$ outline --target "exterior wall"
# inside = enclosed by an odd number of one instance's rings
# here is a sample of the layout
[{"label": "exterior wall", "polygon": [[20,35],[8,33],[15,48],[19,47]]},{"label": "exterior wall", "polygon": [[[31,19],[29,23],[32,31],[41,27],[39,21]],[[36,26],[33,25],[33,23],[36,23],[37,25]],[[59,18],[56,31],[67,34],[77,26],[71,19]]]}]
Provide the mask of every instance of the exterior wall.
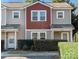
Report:
[{"label": "exterior wall", "polygon": [[[25,39],[31,39],[31,32],[35,32],[33,31],[27,31],[26,35],[27,33],[27,38]],[[46,31],[47,35],[47,39],[51,39],[51,31]],[[38,32],[40,32],[39,30]],[[37,32],[37,31],[36,30],[36,32]]]},{"label": "exterior wall", "polygon": [[[46,6],[42,5],[38,3],[33,5],[29,7],[28,7],[26,11],[27,11],[26,15],[28,16],[26,16],[27,20],[26,25],[27,23],[27,29],[49,29],[50,27],[50,22],[51,18],[50,20],[51,17],[50,12],[50,8]],[[41,22],[40,21],[36,22],[31,22],[31,10],[46,10],[47,12],[47,21]]]},{"label": "exterior wall", "polygon": [[[20,24],[20,29],[19,27],[18,32],[17,35],[18,33],[18,38],[16,39],[24,39],[25,37],[25,10],[23,9],[7,9],[7,19],[6,17],[7,22],[5,23],[10,24]],[[20,11],[20,19],[13,19],[12,16],[12,11]]]},{"label": "exterior wall", "polygon": [[[54,12],[52,13],[53,15],[52,18],[53,16],[52,23],[53,24],[71,24],[71,10],[64,9],[60,10],[62,9],[60,9],[51,10]],[[57,16],[56,12],[59,11],[64,11],[64,19],[57,19],[56,14]]]},{"label": "exterior wall", "polygon": [[60,40],[61,38],[61,33],[64,32],[68,32],[69,34],[69,40],[70,38],[70,32],[68,31],[55,31],[54,33],[54,37],[55,41],[56,39]]},{"label": "exterior wall", "polygon": [[6,23],[6,10],[7,9],[3,8],[1,10],[1,25],[5,25]]},{"label": "exterior wall", "polygon": [[1,40],[5,40],[5,33],[3,31],[1,34]]}]

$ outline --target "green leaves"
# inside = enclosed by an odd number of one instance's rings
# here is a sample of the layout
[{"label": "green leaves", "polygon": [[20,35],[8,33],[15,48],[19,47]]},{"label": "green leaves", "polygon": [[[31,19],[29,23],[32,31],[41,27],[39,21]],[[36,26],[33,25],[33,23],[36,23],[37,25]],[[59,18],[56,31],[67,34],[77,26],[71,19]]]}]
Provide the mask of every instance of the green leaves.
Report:
[{"label": "green leaves", "polygon": [[77,59],[78,58],[78,54],[77,51],[78,53],[78,49],[77,46],[78,48],[78,43],[72,42],[65,42],[61,43],[62,42],[58,43],[58,45],[60,49],[60,53],[61,59]]}]

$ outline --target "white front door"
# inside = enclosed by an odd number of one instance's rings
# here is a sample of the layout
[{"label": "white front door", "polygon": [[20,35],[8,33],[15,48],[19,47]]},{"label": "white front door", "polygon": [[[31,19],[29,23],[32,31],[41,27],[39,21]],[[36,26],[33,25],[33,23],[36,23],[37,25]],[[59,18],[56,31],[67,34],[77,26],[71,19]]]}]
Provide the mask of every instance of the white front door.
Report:
[{"label": "white front door", "polygon": [[8,37],[8,48],[15,48],[15,39],[14,35],[11,36],[10,34]]},{"label": "white front door", "polygon": [[67,32],[62,32],[61,35],[61,39],[68,40],[69,40],[69,33]]}]

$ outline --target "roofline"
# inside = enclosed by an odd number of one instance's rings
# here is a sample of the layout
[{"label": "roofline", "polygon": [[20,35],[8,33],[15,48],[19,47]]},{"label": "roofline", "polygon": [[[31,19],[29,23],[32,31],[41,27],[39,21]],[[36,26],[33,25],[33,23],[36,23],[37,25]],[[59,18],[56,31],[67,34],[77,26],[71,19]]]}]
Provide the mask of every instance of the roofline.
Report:
[{"label": "roofline", "polygon": [[46,6],[50,8],[52,8],[52,6],[50,6],[47,4],[43,3],[39,1],[36,2],[31,4],[27,6],[24,6],[24,8],[30,7],[31,6],[37,3],[39,3]]},{"label": "roofline", "polygon": [[3,6],[7,8],[9,6],[7,6],[3,4],[0,5]]}]

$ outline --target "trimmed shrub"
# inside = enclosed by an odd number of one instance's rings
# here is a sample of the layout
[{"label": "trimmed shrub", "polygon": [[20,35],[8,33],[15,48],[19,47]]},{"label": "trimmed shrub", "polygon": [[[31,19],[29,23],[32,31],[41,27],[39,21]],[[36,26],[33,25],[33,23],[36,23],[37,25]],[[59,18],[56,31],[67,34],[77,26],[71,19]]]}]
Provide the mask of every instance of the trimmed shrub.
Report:
[{"label": "trimmed shrub", "polygon": [[33,40],[19,40],[17,41],[18,47],[18,49],[29,50],[30,50],[32,45],[33,45]]},{"label": "trimmed shrub", "polygon": [[34,43],[33,48],[34,51],[58,51],[59,50],[58,46],[58,42],[66,42],[66,40],[33,40]]},{"label": "trimmed shrub", "polygon": [[4,50],[4,40],[1,40],[1,50]]},{"label": "trimmed shrub", "polygon": [[59,48],[60,52],[61,59],[78,59],[78,43],[72,42],[65,42],[61,43],[62,42],[58,43]]},{"label": "trimmed shrub", "polygon": [[24,50],[28,50],[39,51],[58,51],[59,47],[58,49],[58,42],[66,42],[66,40],[18,40],[18,49]]}]

